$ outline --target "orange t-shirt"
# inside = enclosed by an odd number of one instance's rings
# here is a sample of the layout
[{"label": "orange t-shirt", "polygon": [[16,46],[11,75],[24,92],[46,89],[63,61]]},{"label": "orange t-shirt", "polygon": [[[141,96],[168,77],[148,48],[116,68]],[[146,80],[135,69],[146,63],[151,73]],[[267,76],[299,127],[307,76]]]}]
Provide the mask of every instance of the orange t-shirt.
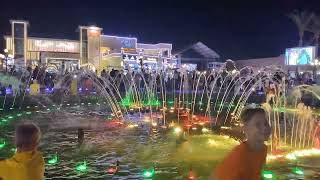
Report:
[{"label": "orange t-shirt", "polygon": [[264,146],[263,150],[259,151],[260,152],[250,150],[249,146],[247,142],[243,142],[232,150],[231,152],[224,160],[215,170],[214,172],[215,176],[219,177],[219,180],[261,180],[261,171],[266,161],[267,152],[267,148],[268,147]]}]

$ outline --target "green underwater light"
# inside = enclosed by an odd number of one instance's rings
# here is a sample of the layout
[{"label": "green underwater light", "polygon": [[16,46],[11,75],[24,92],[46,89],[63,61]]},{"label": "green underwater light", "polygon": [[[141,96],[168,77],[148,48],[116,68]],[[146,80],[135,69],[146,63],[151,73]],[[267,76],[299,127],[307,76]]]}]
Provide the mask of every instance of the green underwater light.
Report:
[{"label": "green underwater light", "polygon": [[87,165],[85,160],[83,163],[76,166],[76,170],[80,172],[86,172],[87,170]]},{"label": "green underwater light", "polygon": [[269,171],[263,171],[262,174],[263,179],[271,179],[275,178],[275,176],[273,172]]},{"label": "green underwater light", "polygon": [[2,149],[6,146],[6,142],[3,140],[1,140],[0,143],[0,149]]},{"label": "green underwater light", "polygon": [[146,178],[150,178],[154,176],[155,174],[155,169],[153,168],[151,169],[145,169],[143,172],[143,177]]},{"label": "green underwater light", "polygon": [[300,175],[304,175],[304,170],[303,169],[299,167],[296,167],[292,169],[292,172],[295,174]]},{"label": "green underwater light", "polygon": [[58,155],[56,154],[52,156],[52,158],[48,160],[48,164],[50,165],[54,165],[58,163]]}]

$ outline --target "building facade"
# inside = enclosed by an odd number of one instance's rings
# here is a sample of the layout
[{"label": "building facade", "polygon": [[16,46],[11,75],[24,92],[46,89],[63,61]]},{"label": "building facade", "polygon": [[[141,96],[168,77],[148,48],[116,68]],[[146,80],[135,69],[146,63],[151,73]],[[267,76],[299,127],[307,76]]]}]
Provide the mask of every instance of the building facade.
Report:
[{"label": "building facade", "polygon": [[103,69],[121,69],[126,68],[137,69],[142,67],[151,69],[162,68],[174,68],[179,65],[177,59],[171,55],[172,48],[172,44],[167,43],[147,44],[139,43],[137,38],[105,35],[102,32],[103,29],[95,26],[79,26],[79,40],[55,39],[36,37],[28,37],[28,31],[29,23],[26,21],[11,20],[11,35],[4,37],[6,49],[8,49],[14,56],[14,65],[20,67],[43,65],[47,66],[49,70],[56,71],[70,71],[82,67],[86,67],[99,72]]}]

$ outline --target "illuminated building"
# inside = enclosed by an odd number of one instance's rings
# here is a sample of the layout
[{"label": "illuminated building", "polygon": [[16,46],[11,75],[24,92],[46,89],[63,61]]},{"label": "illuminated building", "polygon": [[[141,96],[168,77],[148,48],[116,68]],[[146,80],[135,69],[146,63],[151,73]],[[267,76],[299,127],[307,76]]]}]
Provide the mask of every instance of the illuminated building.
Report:
[{"label": "illuminated building", "polygon": [[176,68],[178,63],[177,59],[171,55],[172,48],[172,44],[165,43],[151,44],[138,43],[138,38],[104,35],[102,32],[102,28],[91,26],[79,26],[79,40],[53,39],[48,38],[32,37],[28,37],[28,29],[29,23],[26,21],[11,20],[11,35],[5,36],[6,48],[14,54],[14,64],[19,67],[42,65],[46,65],[48,69],[55,72],[64,71],[70,71],[82,67],[87,67],[98,72],[99,72],[103,69],[120,69],[125,68],[138,69],[142,66],[145,68],[155,69],[156,68]]}]

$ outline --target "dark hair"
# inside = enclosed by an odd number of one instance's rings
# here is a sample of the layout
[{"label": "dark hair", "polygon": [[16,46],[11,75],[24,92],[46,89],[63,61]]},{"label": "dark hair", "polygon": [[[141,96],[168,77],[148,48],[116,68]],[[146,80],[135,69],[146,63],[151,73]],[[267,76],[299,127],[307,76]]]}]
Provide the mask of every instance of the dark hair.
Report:
[{"label": "dark hair", "polygon": [[248,109],[244,109],[241,114],[240,118],[243,123],[246,123],[250,121],[254,115],[254,114],[261,113],[265,114],[265,110],[262,108],[246,108]]},{"label": "dark hair", "polygon": [[41,132],[39,127],[33,123],[23,123],[21,124],[20,124],[16,127],[15,134],[16,147],[19,148],[30,148],[32,145],[37,144],[40,142]]}]

